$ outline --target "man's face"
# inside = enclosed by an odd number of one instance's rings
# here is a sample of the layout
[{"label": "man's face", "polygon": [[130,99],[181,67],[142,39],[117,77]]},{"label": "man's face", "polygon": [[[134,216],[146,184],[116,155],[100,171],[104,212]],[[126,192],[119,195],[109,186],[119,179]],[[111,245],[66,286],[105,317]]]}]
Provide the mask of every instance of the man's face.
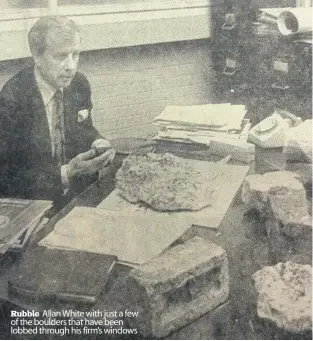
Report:
[{"label": "man's face", "polygon": [[39,70],[41,75],[46,82],[56,88],[61,88],[69,86],[77,71],[80,49],[80,35],[76,32],[66,36],[49,33],[46,39],[46,48],[44,53],[39,56],[34,56],[34,60],[36,65]]}]

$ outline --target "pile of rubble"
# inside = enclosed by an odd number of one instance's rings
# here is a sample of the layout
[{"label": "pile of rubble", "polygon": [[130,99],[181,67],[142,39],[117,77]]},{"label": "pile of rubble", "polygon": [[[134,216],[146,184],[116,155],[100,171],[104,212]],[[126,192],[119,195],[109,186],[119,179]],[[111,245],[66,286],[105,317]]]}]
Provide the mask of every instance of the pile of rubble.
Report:
[{"label": "pile of rubble", "polygon": [[270,321],[279,328],[288,332],[300,334],[312,330],[312,218],[309,212],[309,205],[305,188],[301,176],[295,172],[285,171],[279,171],[262,174],[250,175],[246,177],[242,190],[242,198],[247,212],[252,212],[259,215],[264,221],[272,257],[271,261],[277,265],[267,266],[255,273],[253,277],[258,294],[257,311],[259,317]]},{"label": "pile of rubble", "polygon": [[242,192],[242,200],[245,204],[246,210],[255,212],[261,216],[265,221],[266,230],[269,238],[270,248],[274,256],[276,262],[292,260],[305,264],[311,264],[312,258],[312,250],[311,246],[312,234],[312,218],[309,212],[309,206],[304,185],[300,181],[300,176],[296,173],[288,171],[279,171],[262,174],[264,175],[255,174],[247,176],[244,182]]}]

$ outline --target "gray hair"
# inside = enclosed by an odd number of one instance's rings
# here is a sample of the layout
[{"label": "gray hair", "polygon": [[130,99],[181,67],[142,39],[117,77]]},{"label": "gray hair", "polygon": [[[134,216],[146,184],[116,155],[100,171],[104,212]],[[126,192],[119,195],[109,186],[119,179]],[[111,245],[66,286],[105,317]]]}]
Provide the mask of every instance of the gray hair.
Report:
[{"label": "gray hair", "polygon": [[47,44],[47,37],[49,33],[57,37],[60,35],[74,36],[73,35],[80,32],[77,26],[73,21],[68,18],[64,16],[47,16],[39,19],[33,26],[30,30],[28,36],[28,41],[30,50],[32,55],[39,56],[45,52]]}]

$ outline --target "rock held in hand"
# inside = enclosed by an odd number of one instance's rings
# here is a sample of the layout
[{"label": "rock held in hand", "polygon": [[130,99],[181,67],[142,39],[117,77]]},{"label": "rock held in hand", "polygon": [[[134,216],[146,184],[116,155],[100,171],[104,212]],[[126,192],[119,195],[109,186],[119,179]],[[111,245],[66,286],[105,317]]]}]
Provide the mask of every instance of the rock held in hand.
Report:
[{"label": "rock held in hand", "polygon": [[108,150],[112,148],[110,142],[104,139],[101,139],[94,141],[92,145],[91,144],[91,148],[95,150],[96,151],[96,155],[98,156],[104,153]]}]

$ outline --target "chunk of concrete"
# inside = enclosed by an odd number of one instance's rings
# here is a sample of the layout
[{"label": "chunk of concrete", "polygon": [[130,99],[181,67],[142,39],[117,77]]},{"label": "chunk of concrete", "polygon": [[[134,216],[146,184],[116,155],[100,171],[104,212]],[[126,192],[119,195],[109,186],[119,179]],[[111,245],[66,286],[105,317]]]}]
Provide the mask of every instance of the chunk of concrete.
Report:
[{"label": "chunk of concrete", "polygon": [[249,175],[245,178],[242,189],[242,200],[245,205],[247,211],[255,210],[262,216],[266,215],[267,204],[268,200],[268,195],[270,191],[274,192],[282,189],[294,193],[298,192],[305,196],[305,189],[303,185],[299,180],[299,175],[293,172],[285,171],[278,171],[266,173],[262,175],[256,174]]},{"label": "chunk of concrete", "polygon": [[205,314],[193,322],[176,331],[175,331],[166,337],[167,340],[212,340],[231,339],[233,338],[232,321],[232,308],[231,301],[229,300],[219,306],[215,309]]},{"label": "chunk of concrete", "polygon": [[138,328],[144,337],[150,336],[161,338],[182,327],[206,313],[214,309],[227,300],[229,293],[229,286],[228,263],[226,252],[219,246],[199,237],[195,237],[185,243],[174,247],[153,260],[131,271],[127,282],[127,286],[131,303],[128,309],[138,311],[138,317],[127,320],[131,326]]},{"label": "chunk of concrete", "polygon": [[312,262],[312,218],[308,211],[308,203],[304,192],[290,192],[284,189],[269,192],[268,199],[268,205],[266,221],[266,229],[269,240],[270,249],[273,261],[284,261],[293,260],[304,264]]},{"label": "chunk of concrete", "polygon": [[312,183],[312,164],[310,163],[301,163],[287,162],[286,165],[285,169],[289,171],[297,173],[299,176],[299,180],[305,185],[311,185]]},{"label": "chunk of concrete", "polygon": [[268,236],[269,248],[269,261],[272,263],[292,261],[302,264],[312,264],[312,229],[308,229],[305,233],[300,234],[297,236],[292,238],[283,233],[281,226],[277,220],[266,220],[266,231]]},{"label": "chunk of concrete", "polygon": [[268,198],[269,205],[268,206],[268,214],[269,220],[275,220],[279,223],[284,234],[291,237],[295,237],[307,231],[312,228],[312,219],[308,212],[308,202],[306,198],[305,192],[299,191],[292,192],[285,188],[277,190],[272,189],[269,193]]},{"label": "chunk of concrete", "polygon": [[300,265],[290,261],[285,263],[279,263],[274,266],[267,266],[256,272],[253,276],[255,283],[255,287],[258,293],[257,312],[259,317],[270,320],[278,327],[284,330],[295,333],[301,333],[305,331],[312,330],[312,267],[309,265]]}]

